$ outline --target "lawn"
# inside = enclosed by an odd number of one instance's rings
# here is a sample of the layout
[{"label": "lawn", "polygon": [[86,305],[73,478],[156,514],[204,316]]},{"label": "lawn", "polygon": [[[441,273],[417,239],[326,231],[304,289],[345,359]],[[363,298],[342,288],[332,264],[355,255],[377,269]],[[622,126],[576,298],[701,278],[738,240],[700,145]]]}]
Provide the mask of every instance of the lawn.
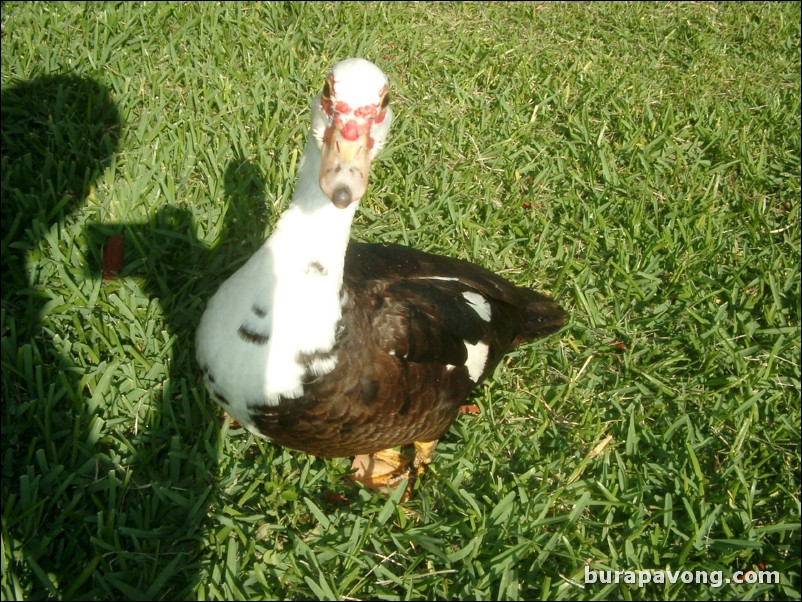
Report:
[{"label": "lawn", "polygon": [[[759,599],[800,599],[800,3],[26,3],[2,3],[2,599]],[[260,441],[229,423],[206,395],[194,358],[194,328],[211,293],[262,243],[290,199],[309,116],[308,103],[329,67],[346,56],[368,57],[389,74],[396,121],[354,225],[354,239],[394,242],[470,260],[557,298],[571,315],[563,332],[516,349],[471,398],[481,413],[460,416],[438,447],[435,462],[406,504],[356,487],[347,479],[348,461],[317,459]],[[663,584],[601,583],[607,571],[670,571]],[[108,262],[116,236],[123,236],[122,271],[112,278]]]}]

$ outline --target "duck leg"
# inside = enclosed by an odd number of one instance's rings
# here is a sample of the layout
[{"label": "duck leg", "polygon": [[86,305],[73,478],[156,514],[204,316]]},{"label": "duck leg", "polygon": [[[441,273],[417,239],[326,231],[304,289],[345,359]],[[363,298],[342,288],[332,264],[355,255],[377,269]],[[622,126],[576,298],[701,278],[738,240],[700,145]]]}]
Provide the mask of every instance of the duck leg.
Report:
[{"label": "duck leg", "polygon": [[[414,452],[412,461],[399,451],[394,449],[383,450],[372,454],[364,454],[356,456],[352,463],[353,473],[350,478],[361,483],[370,489],[378,490],[388,493],[397,487],[405,479],[409,480],[407,492],[412,491],[409,487],[425,470],[425,466],[433,462],[433,452],[437,444],[436,440],[429,442],[414,442]],[[408,492],[404,497],[408,499]]]},{"label": "duck leg", "polygon": [[352,479],[361,483],[369,489],[387,491],[391,490],[406,473],[410,460],[399,451],[394,449],[387,449],[370,454],[362,454],[355,457],[352,463]]},{"label": "duck leg", "polygon": [[438,441],[438,440],[427,442],[414,442],[415,453],[413,457],[413,466],[417,472],[416,476],[420,476],[425,471],[425,466],[433,462],[433,453]]}]

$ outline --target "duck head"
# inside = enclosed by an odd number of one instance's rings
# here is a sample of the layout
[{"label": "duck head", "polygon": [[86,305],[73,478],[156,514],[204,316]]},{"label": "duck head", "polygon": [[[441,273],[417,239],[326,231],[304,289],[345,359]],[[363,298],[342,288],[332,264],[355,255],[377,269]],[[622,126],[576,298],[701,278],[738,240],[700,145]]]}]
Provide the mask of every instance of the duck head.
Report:
[{"label": "duck head", "polygon": [[371,163],[386,142],[393,116],[389,103],[389,87],[387,78],[381,70],[366,59],[351,58],[339,62],[326,77],[321,93],[316,96],[312,103],[313,135],[321,150],[321,163],[319,179],[320,188],[336,207],[342,209],[360,200],[366,191]]}]

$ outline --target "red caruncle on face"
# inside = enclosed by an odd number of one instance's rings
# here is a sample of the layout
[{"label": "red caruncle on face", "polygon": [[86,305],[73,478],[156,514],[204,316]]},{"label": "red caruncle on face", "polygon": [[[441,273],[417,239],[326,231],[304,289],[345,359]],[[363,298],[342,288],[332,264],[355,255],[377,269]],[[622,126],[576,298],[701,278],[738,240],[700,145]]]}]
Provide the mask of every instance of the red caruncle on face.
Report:
[{"label": "red caruncle on face", "polygon": [[[387,93],[386,85],[380,92],[381,104],[373,103],[361,106],[354,109],[345,101],[336,100],[335,85],[331,75],[325,84],[321,99],[321,108],[332,120],[333,127],[340,131],[344,139],[351,141],[355,141],[361,136],[369,132],[372,125],[382,123],[386,117],[386,109],[387,103],[385,97]],[[374,144],[372,137],[368,136],[367,141],[368,149],[372,149]],[[330,132],[326,133],[330,136]]]}]

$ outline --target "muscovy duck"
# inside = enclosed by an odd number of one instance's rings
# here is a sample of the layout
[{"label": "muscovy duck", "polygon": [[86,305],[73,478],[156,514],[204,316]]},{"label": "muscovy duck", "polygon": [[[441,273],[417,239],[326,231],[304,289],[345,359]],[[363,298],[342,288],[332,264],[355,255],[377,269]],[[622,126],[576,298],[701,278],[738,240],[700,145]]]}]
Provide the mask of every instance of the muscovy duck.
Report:
[{"label": "muscovy duck", "polygon": [[[311,128],[299,166],[296,192],[268,240],[211,298],[198,326],[196,354],[209,393],[231,416],[253,433],[290,448],[323,457],[355,456],[356,478],[371,487],[418,476],[432,459],[433,447],[455,419],[465,398],[497,365],[505,353],[522,342],[554,333],[563,326],[565,315],[559,305],[545,295],[517,286],[474,264],[397,245],[350,242],[352,220],[366,188],[371,163],[386,142],[393,116],[389,103],[389,82],[380,69],[367,60],[354,58],[336,64],[312,104]],[[391,448],[415,444],[412,464]]]}]

